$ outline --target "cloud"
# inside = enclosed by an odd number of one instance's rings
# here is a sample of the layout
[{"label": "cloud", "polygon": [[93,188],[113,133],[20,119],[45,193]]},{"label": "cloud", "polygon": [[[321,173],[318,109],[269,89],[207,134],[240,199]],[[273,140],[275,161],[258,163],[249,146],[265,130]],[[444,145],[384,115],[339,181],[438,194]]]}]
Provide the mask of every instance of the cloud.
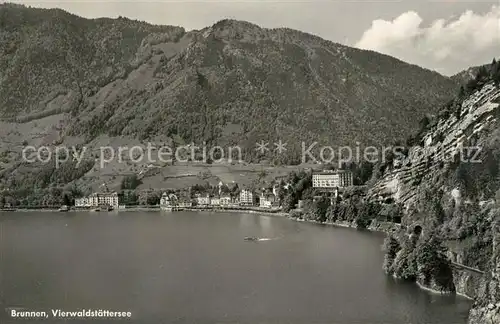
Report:
[{"label": "cloud", "polygon": [[381,20],[374,20],[370,29],[366,30],[355,46],[359,48],[372,50],[394,56],[408,62],[429,67],[447,74],[452,74],[473,65],[483,64],[495,57],[500,56],[500,6],[493,6],[489,12],[482,14],[477,14],[469,10],[455,18],[434,20],[429,26],[422,26],[423,20],[415,11],[408,11],[391,21]]}]

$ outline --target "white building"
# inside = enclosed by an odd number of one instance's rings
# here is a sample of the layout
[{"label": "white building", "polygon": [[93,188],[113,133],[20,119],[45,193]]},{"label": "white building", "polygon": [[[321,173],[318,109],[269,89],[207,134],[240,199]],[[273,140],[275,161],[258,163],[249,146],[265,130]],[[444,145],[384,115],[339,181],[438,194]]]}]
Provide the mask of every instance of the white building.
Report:
[{"label": "white building", "polygon": [[231,205],[232,201],[232,199],[230,195],[224,195],[220,197],[220,205],[222,206],[226,206]]},{"label": "white building", "polygon": [[178,204],[180,206],[178,207],[185,208],[189,208],[193,206],[193,202],[190,200],[183,200],[181,199]]},{"label": "white building", "polygon": [[178,204],[178,199],[176,195],[172,193],[172,194],[163,193],[161,198],[160,201],[160,207],[176,207]]},{"label": "white building", "polygon": [[259,204],[260,207],[263,208],[270,208],[275,204],[276,200],[276,196],[273,194],[266,194],[262,193],[260,197]]},{"label": "white building", "polygon": [[254,193],[250,190],[244,189],[240,191],[239,202],[242,205],[253,205],[254,203]]},{"label": "white building", "polygon": [[316,188],[339,188],[348,187],[353,185],[353,179],[352,172],[345,170],[340,170],[338,171],[331,171],[317,172],[313,173],[312,177],[313,187]]},{"label": "white building", "polygon": [[207,206],[211,204],[211,199],[209,195],[204,196],[199,195],[201,196],[196,197],[196,201],[197,205],[202,206]]},{"label": "white building", "polygon": [[90,199],[87,197],[84,197],[80,198],[75,198],[75,207],[91,207]]},{"label": "white building", "polygon": [[220,198],[216,197],[212,197],[210,202],[211,206],[220,206]]},{"label": "white building", "polygon": [[117,192],[113,192],[109,193],[94,193],[88,197],[84,197],[75,199],[75,207],[96,207],[105,205],[110,206],[117,209],[119,205],[119,198]]}]

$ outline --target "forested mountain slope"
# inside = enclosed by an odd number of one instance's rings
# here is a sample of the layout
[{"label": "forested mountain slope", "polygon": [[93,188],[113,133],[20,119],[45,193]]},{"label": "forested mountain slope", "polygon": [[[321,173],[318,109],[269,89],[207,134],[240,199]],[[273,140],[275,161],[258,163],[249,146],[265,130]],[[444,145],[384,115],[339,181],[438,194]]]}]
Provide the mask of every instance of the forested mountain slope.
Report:
[{"label": "forested mountain slope", "polygon": [[87,20],[56,9],[47,10],[0,4],[0,117],[9,121],[25,122],[60,113],[65,113],[61,142],[68,135],[79,136],[89,141],[101,135],[126,136],[146,140],[156,137],[175,138],[179,141],[215,144],[236,143],[245,147],[247,160],[255,161],[261,158],[254,150],[256,140],[284,138],[290,142],[287,160],[297,160],[301,141],[322,141],[334,146],[360,142],[364,145],[385,143],[387,139],[402,138],[417,127],[415,120],[427,113],[434,113],[436,107],[452,95],[456,86],[455,81],[433,72],[375,52],[360,50],[333,43],[312,35],[289,29],[264,29],[246,22],[225,20],[199,31],[186,32],[182,27],[156,26],[124,18]]}]

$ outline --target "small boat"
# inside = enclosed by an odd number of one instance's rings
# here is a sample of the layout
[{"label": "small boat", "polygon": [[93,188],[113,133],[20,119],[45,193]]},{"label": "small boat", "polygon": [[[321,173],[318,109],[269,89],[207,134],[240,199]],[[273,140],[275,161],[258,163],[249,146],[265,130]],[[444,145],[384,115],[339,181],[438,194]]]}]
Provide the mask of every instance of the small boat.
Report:
[{"label": "small boat", "polygon": [[59,208],[59,212],[68,212],[70,210],[68,206],[67,205],[63,205]]},{"label": "small boat", "polygon": [[257,237],[245,237],[244,240],[247,241],[257,241],[260,239]]}]

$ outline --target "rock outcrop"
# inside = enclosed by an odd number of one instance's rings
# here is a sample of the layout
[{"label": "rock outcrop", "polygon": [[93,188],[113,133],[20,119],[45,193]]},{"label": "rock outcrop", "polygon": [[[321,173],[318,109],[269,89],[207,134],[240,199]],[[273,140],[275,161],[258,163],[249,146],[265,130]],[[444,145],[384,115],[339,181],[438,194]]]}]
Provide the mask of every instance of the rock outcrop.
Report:
[{"label": "rock outcrop", "polygon": [[[475,299],[469,320],[470,324],[500,323],[500,263],[498,227],[499,207],[500,142],[499,120],[500,114],[500,88],[492,81],[487,81],[468,96],[462,98],[454,111],[447,111],[443,113],[421,132],[416,145],[402,151],[389,163],[383,166],[382,175],[369,190],[370,200],[385,201],[389,198],[403,205],[405,211],[400,232],[391,235],[386,245],[387,254],[385,268],[388,273],[415,281],[424,287],[443,292],[454,292]],[[431,252],[435,261],[422,261],[422,246],[433,239],[438,241],[429,251],[436,250],[442,252]],[[425,280],[421,280],[426,271],[421,271],[429,263],[435,263],[426,273],[436,273]],[[421,231],[419,237],[415,237],[414,230],[418,227]],[[441,276],[436,269],[443,269]],[[435,279],[444,279],[440,284]]]},{"label": "rock outcrop", "polygon": [[469,316],[469,324],[493,324],[500,323],[500,226],[500,211],[496,210],[497,220],[493,225],[495,235],[493,243],[493,255],[490,261],[489,269],[481,281],[475,302]]}]

